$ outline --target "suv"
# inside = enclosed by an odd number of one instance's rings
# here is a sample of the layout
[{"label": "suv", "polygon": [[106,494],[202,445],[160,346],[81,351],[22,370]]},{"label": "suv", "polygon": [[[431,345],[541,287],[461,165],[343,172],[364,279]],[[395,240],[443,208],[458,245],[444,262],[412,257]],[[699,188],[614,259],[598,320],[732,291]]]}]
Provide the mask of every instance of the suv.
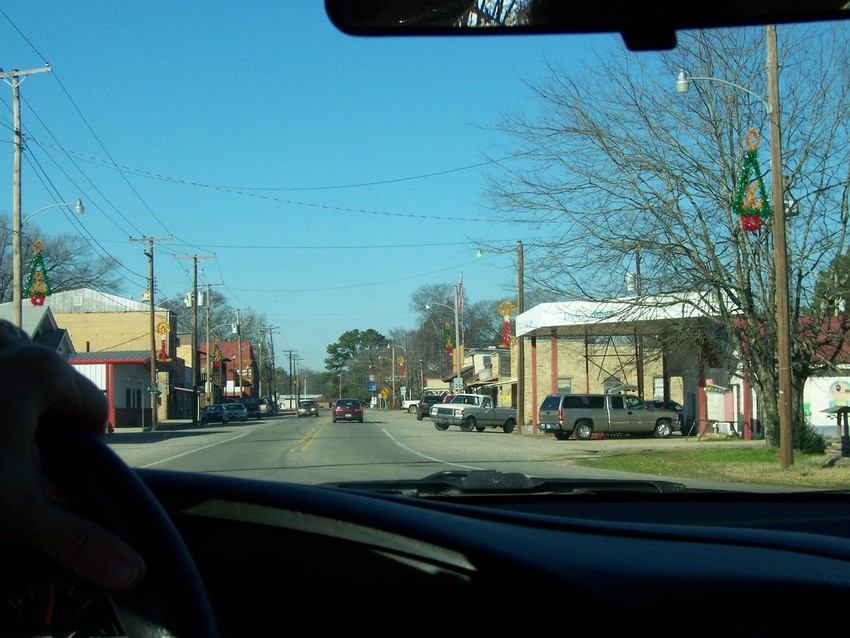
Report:
[{"label": "suv", "polygon": [[332,415],[332,421],[335,423],[340,420],[349,421],[355,421],[363,422],[363,407],[361,401],[356,398],[339,398],[334,405]]},{"label": "suv", "polygon": [[262,414],[259,401],[258,399],[251,397],[244,397],[241,401],[242,405],[244,405],[247,411],[247,417],[251,418],[262,419]]},{"label": "suv", "polygon": [[259,403],[260,413],[264,415],[271,415],[275,414],[274,403],[267,398],[264,397],[259,399]]},{"label": "suv", "polygon": [[546,396],[540,407],[539,416],[540,430],[552,432],[557,440],[567,440],[573,433],[577,439],[588,440],[596,433],[609,434],[615,433],[642,434],[651,434],[658,438],[667,438],[672,432],[681,429],[678,415],[674,410],[652,408],[647,406],[642,399],[634,395],[622,394],[553,394]]},{"label": "suv", "polygon": [[425,394],[421,396],[417,405],[416,415],[417,420],[421,421],[424,418],[430,416],[430,408],[436,403],[442,402],[445,394]]}]

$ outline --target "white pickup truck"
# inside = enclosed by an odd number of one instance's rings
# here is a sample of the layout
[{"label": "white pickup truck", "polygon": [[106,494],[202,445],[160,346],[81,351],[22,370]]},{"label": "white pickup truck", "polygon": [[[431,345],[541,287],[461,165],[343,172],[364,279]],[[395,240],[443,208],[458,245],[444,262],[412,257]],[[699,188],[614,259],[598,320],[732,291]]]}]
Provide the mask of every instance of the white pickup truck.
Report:
[{"label": "white pickup truck", "polygon": [[412,414],[416,414],[418,409],[419,399],[407,399],[402,401],[401,405],[401,409],[408,412]]},{"label": "white pickup truck", "polygon": [[458,394],[447,403],[438,403],[431,407],[431,418],[435,425],[436,429],[444,431],[454,424],[467,432],[474,430],[482,432],[487,428],[500,428],[506,433],[512,432],[516,425],[517,414],[515,408],[502,407],[496,406],[491,396],[471,394]]}]

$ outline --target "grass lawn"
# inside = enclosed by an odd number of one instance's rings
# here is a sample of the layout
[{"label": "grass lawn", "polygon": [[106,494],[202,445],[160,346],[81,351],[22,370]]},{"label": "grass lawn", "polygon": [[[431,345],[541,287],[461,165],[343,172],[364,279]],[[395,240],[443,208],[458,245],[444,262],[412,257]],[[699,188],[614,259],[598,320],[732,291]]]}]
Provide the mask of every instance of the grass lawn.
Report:
[{"label": "grass lawn", "polygon": [[795,450],[793,465],[784,471],[780,468],[778,450],[766,446],[757,448],[693,449],[685,453],[678,451],[647,452],[643,450],[638,453],[616,453],[592,459],[576,460],[576,464],[590,467],[639,473],[667,478],[689,478],[715,480],[722,476],[722,482],[730,482],[823,489],[850,489],[850,458],[834,462],[840,452],[829,449],[825,455],[804,455]]}]

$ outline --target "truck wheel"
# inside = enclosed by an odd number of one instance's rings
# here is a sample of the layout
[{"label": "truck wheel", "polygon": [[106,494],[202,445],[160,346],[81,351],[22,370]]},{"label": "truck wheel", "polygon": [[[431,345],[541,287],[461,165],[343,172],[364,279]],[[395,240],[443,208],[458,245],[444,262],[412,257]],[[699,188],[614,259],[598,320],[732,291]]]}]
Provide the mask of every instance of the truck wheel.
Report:
[{"label": "truck wheel", "polygon": [[410,414],[414,414],[417,413],[418,409],[418,406],[414,405],[412,405],[408,407],[408,411]]},{"label": "truck wheel", "polygon": [[567,431],[561,430],[553,430],[553,434],[555,439],[561,441],[569,439],[572,433]]},{"label": "truck wheel", "polygon": [[502,428],[504,433],[510,433],[514,430],[515,426],[515,422],[511,419],[509,419],[503,424]]},{"label": "truck wheel", "polygon": [[446,431],[448,427],[450,426],[434,422],[436,423],[434,423],[436,429],[440,431]]},{"label": "truck wheel", "polygon": [[666,438],[670,436],[672,432],[672,423],[668,420],[660,420],[656,425],[654,431],[654,436],[657,438]]},{"label": "truck wheel", "polygon": [[592,422],[584,420],[585,421],[579,421],[575,426],[574,433],[577,439],[584,440],[588,440],[592,437],[593,431],[593,426]]},{"label": "truck wheel", "polygon": [[424,420],[423,419],[423,415],[421,413],[417,412],[417,417],[416,417],[418,421]]},{"label": "truck wheel", "polygon": [[476,429],[476,421],[474,417],[470,417],[465,420],[461,426],[461,430],[465,432],[470,432]]}]

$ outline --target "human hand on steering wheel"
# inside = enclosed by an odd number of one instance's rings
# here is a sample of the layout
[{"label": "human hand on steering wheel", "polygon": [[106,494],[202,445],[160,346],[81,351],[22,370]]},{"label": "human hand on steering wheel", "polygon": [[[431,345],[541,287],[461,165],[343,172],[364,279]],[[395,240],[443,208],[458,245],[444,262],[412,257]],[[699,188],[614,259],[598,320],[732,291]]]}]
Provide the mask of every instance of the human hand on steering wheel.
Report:
[{"label": "human hand on steering wheel", "polygon": [[54,352],[35,344],[21,331],[8,322],[0,322],[0,373],[9,400],[4,405],[5,418],[0,426],[0,525],[0,536],[4,540],[21,543],[41,551],[81,576],[114,591],[128,591],[138,586],[145,574],[145,562],[139,553],[115,534],[63,506],[60,485],[52,485],[42,471],[42,462],[37,435],[54,427],[99,437],[105,434],[107,423],[107,402],[101,391]]}]

